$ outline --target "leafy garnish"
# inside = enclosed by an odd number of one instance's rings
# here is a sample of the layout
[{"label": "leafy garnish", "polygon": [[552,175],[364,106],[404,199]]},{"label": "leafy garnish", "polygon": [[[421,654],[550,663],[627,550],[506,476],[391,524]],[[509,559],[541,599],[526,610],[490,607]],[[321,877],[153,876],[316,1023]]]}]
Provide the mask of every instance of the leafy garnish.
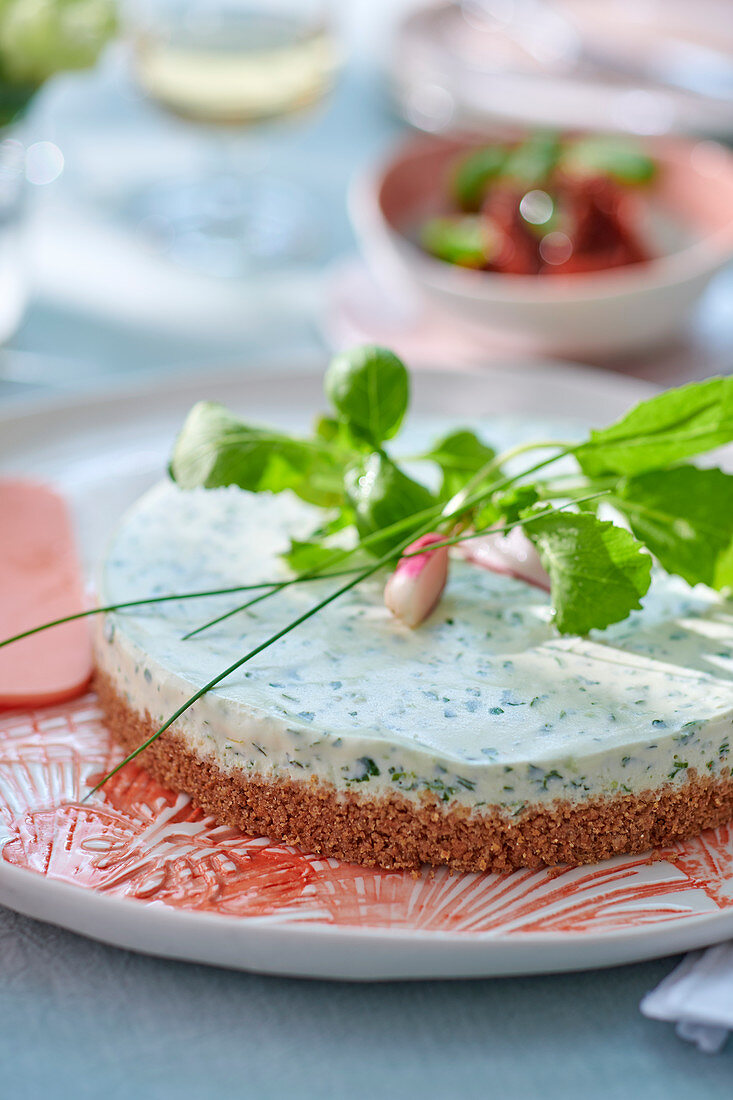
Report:
[{"label": "leafy garnish", "polygon": [[512,488],[500,494],[495,500],[495,507],[507,523],[515,521],[538,501],[539,497],[537,489],[531,485],[520,485]]},{"label": "leafy garnish", "polygon": [[[436,503],[435,498],[425,486],[408,476],[383,452],[373,452],[365,458],[357,461],[346,470],[345,485],[348,499],[354,510],[358,532],[362,536],[371,535],[408,516],[422,512]],[[386,536],[373,542],[370,549],[380,556],[386,553],[402,540],[400,535],[390,537]]]},{"label": "leafy garnish", "polygon": [[479,438],[474,432],[467,429],[460,429],[451,432],[441,438],[421,457],[436,463],[442,471],[443,477],[440,493],[441,499],[450,499],[465,485],[469,478],[478,472],[496,456],[496,452]]},{"label": "leafy garnish", "polygon": [[[437,495],[405,471],[383,446],[400,428],[410,393],[405,365],[387,349],[369,346],[336,356],[327,373],[325,388],[334,410],[317,421],[314,437],[305,440],[244,424],[220,406],[202,403],[193,409],[176,444],[170,470],[182,488],[234,484],[252,491],[288,489],[329,511],[308,538],[295,539],[283,558],[299,577],[332,570],[356,554],[385,555],[428,523],[427,529],[443,533],[449,546],[473,532],[523,524],[548,562],[556,627],[563,633],[601,629],[637,608],[649,582],[650,550],[665,570],[719,589],[733,584],[733,479],[720,471],[679,464],[685,459],[733,441],[733,378],[716,378],[663,393],[643,402],[610,427],[594,431],[579,445],[548,441],[521,444],[500,456],[472,430],[457,429],[440,438],[421,458],[437,465],[443,478]],[[601,496],[607,496],[625,516],[634,535],[596,515]],[[546,467],[572,455],[580,468],[555,482]],[[514,471],[519,457],[534,450],[534,460],[522,471],[506,475],[506,461]],[[535,139],[535,154],[551,157],[554,138]],[[536,511],[549,505],[551,519]]]},{"label": "leafy garnish", "polygon": [[[500,454],[466,428],[447,434],[420,458],[436,464],[444,477],[439,496],[406,473],[383,446],[399,429],[410,393],[405,368],[391,352],[370,346],[336,358],[329,371],[327,389],[336,413],[321,418],[312,437],[304,439],[243,423],[221,406],[203,403],[194,407],[175,445],[170,471],[182,488],[236,485],[249,491],[291,492],[327,510],[309,538],[294,541],[285,557],[297,575],[284,579],[178,595],[154,596],[77,613],[0,641],[1,647],[55,625],[88,615],[146,604],[247,591],[257,593],[188,633],[192,640],[205,629],[296,584],[349,576],[348,580],[208,682],[119,766],[134,758],[212,687],[378,570],[394,563],[416,538],[432,532],[442,536],[434,548],[484,536],[490,530],[523,527],[538,550],[550,577],[554,622],[560,632],[580,634],[618,622],[640,606],[651,580],[652,553],[665,570],[718,589],[733,585],[733,477],[716,468],[700,469],[681,461],[733,441],[733,379],[718,378],[665,393],[644,402],[608,428],[592,432],[582,444],[553,441],[524,443]],[[604,497],[622,513],[634,533],[592,512]],[[560,458],[565,464],[559,476],[550,469]],[[532,456],[521,469],[517,460],[529,452]],[[369,565],[365,554],[378,555]],[[575,457],[578,466],[565,473]]]},{"label": "leafy garnish", "polygon": [[607,428],[590,432],[589,440],[575,449],[575,455],[583,471],[591,477],[602,477],[609,474],[630,475],[663,468],[733,441],[733,377],[718,377],[666,391],[640,403],[619,421]]},{"label": "leafy garnish", "polygon": [[353,430],[349,422],[336,416],[321,415],[316,418],[314,425],[314,436],[338,449],[345,458],[353,453],[371,449],[371,443],[359,432]]},{"label": "leafy garnish", "polygon": [[235,485],[246,490],[279,492],[289,489],[308,502],[325,507],[337,505],[343,501],[342,462],[337,450],[318,440],[301,440],[269,429],[246,425],[221,405],[201,401],[192,408],[176,441],[170,465],[171,476],[184,489],[197,487],[214,488]]},{"label": "leafy garnish", "polygon": [[373,346],[365,346],[351,352],[338,355],[333,359],[326,373],[324,384],[326,394],[343,421],[361,434],[375,447],[397,434],[409,404],[409,379],[407,371],[400,359],[389,350]]},{"label": "leafy garnish", "polygon": [[341,550],[327,545],[314,539],[306,540],[292,539],[288,550],[281,555],[282,558],[296,574],[307,573],[324,570],[331,564],[336,564],[343,557]]},{"label": "leafy garnish", "polygon": [[344,544],[343,535],[339,540],[334,536],[355,526],[355,516],[353,511],[345,501],[341,508],[325,515],[324,521],[314,528],[308,539],[292,538],[288,550],[281,554],[282,560],[297,574],[309,573],[314,570],[324,569],[332,559],[337,560],[343,557],[342,548]]},{"label": "leafy garnish", "polygon": [[630,611],[641,608],[640,599],[648,590],[651,579],[651,557],[645,552],[641,543],[625,530],[609,521],[602,521],[588,512],[576,513],[559,512],[536,518],[530,512],[524,529],[538,549],[542,562],[550,577],[555,626],[563,633],[586,634],[593,628],[601,629],[628,616]]},{"label": "leafy garnish", "polygon": [[620,482],[617,506],[624,512],[635,535],[642,540],[667,572],[680,575],[691,585],[703,583],[717,590],[733,584],[733,477],[716,468],[701,469],[688,465],[644,473]]}]

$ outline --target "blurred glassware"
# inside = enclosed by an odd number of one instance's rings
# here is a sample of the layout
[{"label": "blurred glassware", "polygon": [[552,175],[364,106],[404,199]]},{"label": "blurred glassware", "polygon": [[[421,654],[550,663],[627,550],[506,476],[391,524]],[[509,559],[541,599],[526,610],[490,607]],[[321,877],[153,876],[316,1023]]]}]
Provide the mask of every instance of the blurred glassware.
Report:
[{"label": "blurred glassware", "polygon": [[206,168],[198,175],[158,182],[133,196],[128,213],[146,233],[173,258],[210,275],[235,276],[251,273],[256,267],[309,257],[318,247],[318,228],[306,196],[295,183],[264,177],[257,162],[257,151],[245,127],[297,114],[321,100],[331,88],[338,64],[337,48],[331,33],[328,2],[321,0],[132,0],[125,7],[127,31],[132,45],[133,71],[140,86],[151,99],[173,114],[205,127],[209,146]]},{"label": "blurred glassware", "polygon": [[498,120],[577,129],[623,130],[647,135],[680,132],[733,137],[733,25],[729,0],[644,0],[607,0],[603,5],[593,0],[464,0],[460,2],[433,4],[408,16],[397,34],[390,75],[397,105],[408,122],[425,131],[440,132],[450,128],[479,128]]},{"label": "blurred glassware", "polygon": [[0,344],[10,337],[21,320],[27,296],[27,279],[22,239],[26,179],[33,184],[51,183],[63,168],[63,154],[52,142],[37,141],[26,151],[16,136],[20,122],[37,92],[49,77],[60,71],[86,68],[94,64],[100,51],[116,30],[115,0],[3,0],[0,4]]}]

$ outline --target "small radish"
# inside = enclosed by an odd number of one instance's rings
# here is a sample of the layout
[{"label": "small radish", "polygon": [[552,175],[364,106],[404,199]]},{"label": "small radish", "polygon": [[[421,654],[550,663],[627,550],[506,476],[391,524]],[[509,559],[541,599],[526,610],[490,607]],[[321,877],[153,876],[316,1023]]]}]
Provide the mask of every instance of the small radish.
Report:
[{"label": "small radish", "polygon": [[444,545],[430,551],[430,545],[445,542],[445,536],[435,533],[424,535],[407,547],[394,572],[386,583],[384,594],[385,605],[392,613],[409,627],[415,628],[428,617],[438,603],[446,583],[448,570],[448,548]]},{"label": "small radish", "polygon": [[475,539],[470,539],[458,544],[458,551],[469,561],[491,571],[511,576],[545,590],[550,591],[550,579],[533,544],[519,526],[504,534],[499,530]]}]

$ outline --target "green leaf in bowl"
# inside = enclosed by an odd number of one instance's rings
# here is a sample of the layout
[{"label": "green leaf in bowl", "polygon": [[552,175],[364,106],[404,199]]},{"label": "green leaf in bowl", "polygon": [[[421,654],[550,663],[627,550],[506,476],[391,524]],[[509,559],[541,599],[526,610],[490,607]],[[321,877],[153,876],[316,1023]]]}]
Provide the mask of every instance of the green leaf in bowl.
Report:
[{"label": "green leaf in bowl", "polygon": [[460,266],[472,268],[483,268],[489,260],[492,253],[492,236],[487,219],[479,215],[465,215],[454,217],[440,217],[429,220],[422,228],[420,239],[423,249],[438,259]]},{"label": "green leaf in bowl", "polygon": [[560,164],[563,170],[569,174],[578,175],[605,175],[624,185],[641,185],[649,183],[656,175],[656,162],[635,143],[625,139],[609,136],[595,136],[582,139],[569,145],[562,156]]},{"label": "green leaf in bowl", "polygon": [[461,158],[456,166],[452,180],[452,193],[461,208],[468,212],[475,212],[480,208],[489,184],[500,175],[505,165],[507,154],[506,147],[499,145],[491,145],[476,150]]},{"label": "green leaf in bowl", "polygon": [[514,149],[507,158],[502,174],[503,178],[521,185],[527,188],[538,187],[545,183],[557,164],[562,148],[559,139],[555,133],[539,132],[532,135]]}]

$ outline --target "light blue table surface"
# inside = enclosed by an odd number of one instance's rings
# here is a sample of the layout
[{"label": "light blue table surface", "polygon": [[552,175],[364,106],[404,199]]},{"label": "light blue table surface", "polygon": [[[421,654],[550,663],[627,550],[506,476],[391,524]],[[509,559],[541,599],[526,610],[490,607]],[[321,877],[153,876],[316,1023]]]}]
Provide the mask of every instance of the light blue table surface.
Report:
[{"label": "light blue table surface", "polygon": [[[677,1038],[671,1026],[646,1020],[638,1012],[639,998],[669,972],[676,959],[573,975],[455,982],[391,983],[369,986],[268,978],[148,958],[109,948],[0,909],[0,1094],[4,1099],[243,1096],[265,1098],[480,1097],[555,1098],[730,1098],[733,1093],[733,1041],[720,1056],[708,1057]],[[305,270],[285,305],[282,325],[272,325],[279,306],[276,294],[260,318],[217,332],[177,335],[174,328],[96,307],[80,290],[77,300],[53,279],[54,266],[44,250],[74,203],[74,152],[70,142],[69,177],[55,195],[42,197],[44,276],[32,297],[24,324],[0,359],[0,402],[52,386],[98,385],[113,375],[187,366],[296,356],[324,349],[309,293],[319,272]],[[273,132],[268,137],[274,163],[292,171],[296,151],[300,173],[328,212],[327,259],[353,247],[344,205],[344,187],[355,165],[365,164],[399,133],[373,69],[349,70],[330,104],[300,131]],[[31,123],[38,137],[55,136],[70,124],[94,137],[95,117],[132,125],[141,105],[123,97],[116,82],[100,75],[63,82],[48,94]],[[106,215],[89,216],[89,233],[97,232]]]},{"label": "light blue table surface", "polygon": [[166,1100],[173,1097],[346,1100],[401,1097],[543,1100],[586,1098],[609,1100],[683,1100],[731,1097],[733,1055],[706,1056],[677,1039],[671,1027],[643,1019],[637,1009],[639,998],[668,972],[672,960],[577,975],[454,982],[394,983],[366,986],[263,977],[150,959],[99,945],[5,912],[0,920],[0,1093],[9,1100],[35,1100],[42,1097]]}]

